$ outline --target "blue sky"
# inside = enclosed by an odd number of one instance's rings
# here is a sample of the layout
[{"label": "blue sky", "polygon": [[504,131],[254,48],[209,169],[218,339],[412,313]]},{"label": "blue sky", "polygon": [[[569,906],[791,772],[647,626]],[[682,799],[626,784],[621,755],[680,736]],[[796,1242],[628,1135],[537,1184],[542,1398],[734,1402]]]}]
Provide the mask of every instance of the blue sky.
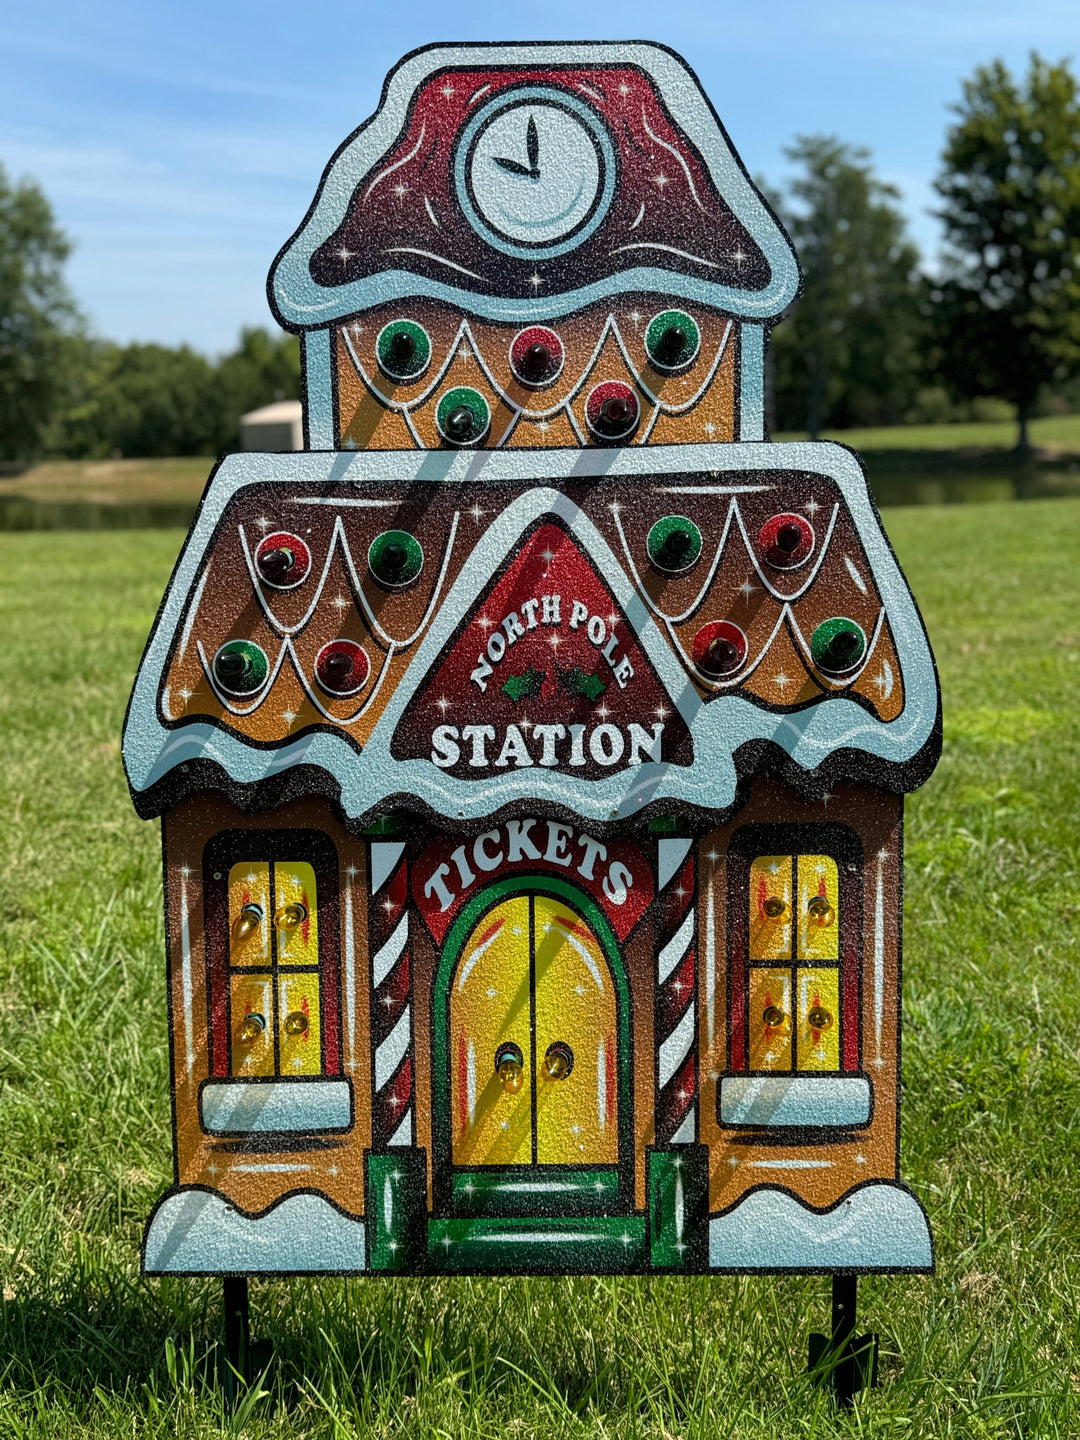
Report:
[{"label": "blue sky", "polygon": [[1054,60],[1080,51],[1080,9],[1075,0],[768,0],[643,4],[638,0],[496,4],[394,0],[385,6],[324,0],[288,5],[279,0],[189,0],[183,4],[146,0],[6,0],[0,47],[0,160],[11,174],[37,176],[77,246],[68,277],[96,332],[113,338],[188,342],[211,353],[232,347],[241,324],[270,324],[263,288],[271,259],[302,217],[332,150],[374,109],[385,73],[402,54],[430,40],[652,38],[679,50],[696,70],[751,172],[779,184],[787,168],[782,151],[795,133],[832,133],[870,147],[881,175],[900,186],[916,240],[930,257],[937,246],[936,224],[926,213],[950,104],[975,65],[999,55],[1019,70],[1033,47]]}]

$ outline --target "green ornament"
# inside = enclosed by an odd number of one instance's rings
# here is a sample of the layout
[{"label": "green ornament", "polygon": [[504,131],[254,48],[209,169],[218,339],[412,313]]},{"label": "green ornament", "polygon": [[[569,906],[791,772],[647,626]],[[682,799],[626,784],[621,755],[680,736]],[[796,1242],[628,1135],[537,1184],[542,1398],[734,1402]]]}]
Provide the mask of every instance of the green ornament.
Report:
[{"label": "green ornament", "polygon": [[414,380],[427,368],[431,355],[431,343],[426,331],[414,321],[403,319],[391,322],[382,329],[376,341],[376,351],[380,367],[387,376],[396,380]]},{"label": "green ornament", "polygon": [[693,319],[685,312],[678,310],[667,310],[655,316],[648,325],[645,337],[646,350],[653,366],[662,370],[676,370],[691,363],[697,356],[700,346],[700,331]]},{"label": "green ornament", "polygon": [[823,622],[815,629],[811,638],[811,653],[815,666],[827,673],[840,673],[854,668],[862,659],[866,651],[867,645],[865,633],[855,621],[844,617],[833,617]]},{"label": "green ornament", "polygon": [[213,671],[216,682],[222,690],[234,695],[251,695],[261,689],[267,679],[269,666],[266,654],[260,646],[249,640],[234,640],[228,642],[217,651],[213,661]]},{"label": "green ornament", "polygon": [[656,568],[669,573],[677,573],[688,569],[696,563],[702,551],[702,537],[699,528],[685,516],[670,515],[662,518],[651,527],[647,539],[647,548],[650,560]]},{"label": "green ornament", "polygon": [[484,397],[472,387],[454,387],[443,395],[437,404],[436,421],[440,433],[447,442],[456,445],[470,445],[481,439],[490,426],[490,409]]},{"label": "green ornament", "polygon": [[371,543],[368,553],[368,562],[371,572],[379,584],[387,588],[402,588],[416,579],[423,566],[423,550],[416,538],[408,532],[400,530],[391,530],[380,534]]}]

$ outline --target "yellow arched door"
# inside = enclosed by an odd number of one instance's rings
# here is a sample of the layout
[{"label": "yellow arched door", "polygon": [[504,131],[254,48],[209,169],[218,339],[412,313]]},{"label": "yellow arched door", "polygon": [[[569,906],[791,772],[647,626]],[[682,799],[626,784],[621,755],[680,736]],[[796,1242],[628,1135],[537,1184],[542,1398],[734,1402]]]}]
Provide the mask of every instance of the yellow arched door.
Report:
[{"label": "yellow arched door", "polygon": [[497,905],[480,920],[465,943],[450,984],[450,1041],[452,1156],[454,1167],[562,1165],[591,1166],[618,1163],[617,1005],[612,974],[595,934],[572,908],[544,894],[514,896]]}]

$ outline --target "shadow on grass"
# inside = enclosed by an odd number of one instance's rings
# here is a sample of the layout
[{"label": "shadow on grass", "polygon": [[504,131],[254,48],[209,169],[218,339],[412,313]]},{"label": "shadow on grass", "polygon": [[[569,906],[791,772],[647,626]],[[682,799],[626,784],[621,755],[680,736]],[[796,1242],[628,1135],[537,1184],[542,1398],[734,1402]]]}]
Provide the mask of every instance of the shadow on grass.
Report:
[{"label": "shadow on grass", "polygon": [[[710,1412],[723,1435],[751,1399],[725,1400],[716,1413],[716,1374],[751,1373],[789,1396],[809,1386],[792,1362],[768,1294],[757,1295],[741,1282],[655,1281],[634,1285],[558,1279],[373,1281],[292,1279],[252,1284],[252,1339],[273,1342],[273,1365],[247,1399],[282,1417],[310,1412],[303,1432],[323,1416],[343,1434],[404,1425],[412,1433],[435,1433],[449,1409],[487,1426],[528,1413],[567,1434],[602,1414],[653,1434],[656,1425],[698,1428]],[[144,1415],[188,1404],[208,1412],[222,1409],[217,1369],[222,1328],[222,1290],[217,1280],[145,1280],[131,1277],[7,1299],[0,1312],[0,1377],[7,1402],[30,1410],[44,1393],[85,1421],[120,1404]],[[788,1317],[805,1310],[787,1298]]]}]

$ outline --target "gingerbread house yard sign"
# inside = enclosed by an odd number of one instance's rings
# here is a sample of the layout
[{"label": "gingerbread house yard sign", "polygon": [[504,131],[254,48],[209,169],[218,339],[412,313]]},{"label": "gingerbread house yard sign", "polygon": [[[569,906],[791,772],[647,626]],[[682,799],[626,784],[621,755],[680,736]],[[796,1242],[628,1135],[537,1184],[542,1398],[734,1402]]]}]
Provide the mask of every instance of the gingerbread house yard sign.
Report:
[{"label": "gingerbread house yard sign", "polygon": [[923,626],[851,451],[832,444],[769,444],[763,423],[763,363],[769,328],[798,293],[797,259],[685,63],[660,45],[626,43],[431,46],[393,70],[376,113],[341,147],[269,278],[272,307],[303,342],[306,451],[226,456],[213,474],[155,623],[125,722],[124,757],[136,808],[163,826],[175,1143],[175,1182],[148,1219],[143,1266],[151,1274],[863,1271],[928,1270],[933,1250],[923,1209],[898,1176],[902,797],[932,770],[941,743],[937,678]]}]

